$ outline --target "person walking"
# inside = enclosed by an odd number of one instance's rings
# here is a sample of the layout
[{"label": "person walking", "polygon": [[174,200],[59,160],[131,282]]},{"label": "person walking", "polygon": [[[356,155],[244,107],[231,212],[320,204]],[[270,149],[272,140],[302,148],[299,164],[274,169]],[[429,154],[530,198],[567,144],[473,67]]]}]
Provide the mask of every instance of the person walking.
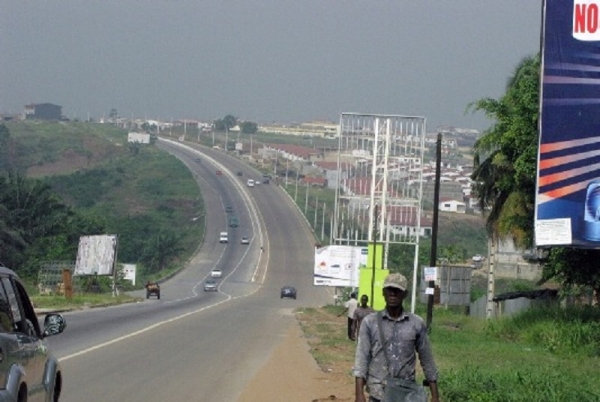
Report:
[{"label": "person walking", "polygon": [[355,291],[350,294],[350,298],[345,304],[345,310],[337,316],[339,317],[346,313],[347,315],[347,335],[350,340],[354,341],[355,339],[353,331],[354,313],[357,307],[358,307],[357,294]]},{"label": "person walking", "polygon": [[354,339],[357,339],[361,323],[366,316],[376,311],[368,305],[369,299],[368,295],[362,295],[360,299],[360,304],[356,309],[353,316],[353,327],[352,331]]},{"label": "person walking", "polygon": [[[431,402],[439,402],[439,397],[437,384],[438,374],[427,333],[427,327],[422,318],[409,312],[404,311],[402,304],[407,295],[407,279],[399,273],[391,273],[385,279],[383,285],[383,295],[386,305],[383,311],[368,315],[363,320],[359,330],[358,339],[355,356],[354,372],[355,382],[355,402],[366,402],[365,395],[365,388],[368,393],[370,402],[385,402],[386,384],[402,382],[412,387],[418,387],[415,381],[416,354],[417,354],[431,393]],[[389,386],[389,392],[394,388]],[[395,399],[399,402],[404,399]]]}]

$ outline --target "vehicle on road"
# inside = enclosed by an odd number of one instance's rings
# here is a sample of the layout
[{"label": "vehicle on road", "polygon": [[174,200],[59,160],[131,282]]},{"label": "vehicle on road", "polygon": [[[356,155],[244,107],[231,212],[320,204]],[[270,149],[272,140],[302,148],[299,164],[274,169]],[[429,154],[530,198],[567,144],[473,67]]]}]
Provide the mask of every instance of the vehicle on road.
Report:
[{"label": "vehicle on road", "polygon": [[204,282],[204,291],[217,291],[218,289],[218,285],[216,281],[211,279],[209,279]]},{"label": "vehicle on road", "polygon": [[215,268],[211,271],[210,276],[214,278],[218,278],[222,277],[222,270],[219,268]]},{"label": "vehicle on road", "polygon": [[15,272],[5,267],[0,264],[0,280],[2,284],[0,288],[0,359],[0,401],[23,401],[32,400],[59,401],[63,385],[62,371],[58,359],[52,355],[44,338],[62,333],[66,327],[66,322],[62,314],[50,313],[45,316],[43,330],[39,325],[35,311],[23,284]]},{"label": "vehicle on road", "polygon": [[229,213],[233,212],[233,207],[229,206],[226,207],[226,212]]},{"label": "vehicle on road", "polygon": [[255,182],[254,181],[253,179],[249,179],[248,181],[247,179],[247,186],[250,187],[254,187]]},{"label": "vehicle on road", "polygon": [[239,225],[239,220],[237,216],[232,216],[229,220],[229,226],[233,228],[238,227]]},{"label": "vehicle on road", "polygon": [[263,179],[263,184],[269,184],[270,182],[268,178],[264,178],[266,179]]},{"label": "vehicle on road", "polygon": [[241,244],[245,244],[246,245],[250,243],[250,241],[249,237],[245,236],[244,235],[241,239]]},{"label": "vehicle on road", "polygon": [[224,231],[225,232],[220,232],[219,238],[219,242],[222,243],[228,243],[228,232]]},{"label": "vehicle on road", "polygon": [[216,175],[222,175],[222,171],[220,170],[216,170]]},{"label": "vehicle on road", "polygon": [[156,296],[157,299],[160,299],[160,285],[156,282],[149,282],[151,281],[147,282],[145,286],[146,290],[146,299],[149,299],[151,295],[152,296]]},{"label": "vehicle on road", "polygon": [[477,254],[472,257],[472,261],[477,262],[481,262],[485,260],[485,257],[479,254]]},{"label": "vehicle on road", "polygon": [[285,286],[281,288],[280,298],[291,298],[296,299],[297,297],[297,292],[294,286]]},{"label": "vehicle on road", "polygon": [[239,171],[237,172],[237,176],[241,176],[239,177],[243,176],[243,172]]}]

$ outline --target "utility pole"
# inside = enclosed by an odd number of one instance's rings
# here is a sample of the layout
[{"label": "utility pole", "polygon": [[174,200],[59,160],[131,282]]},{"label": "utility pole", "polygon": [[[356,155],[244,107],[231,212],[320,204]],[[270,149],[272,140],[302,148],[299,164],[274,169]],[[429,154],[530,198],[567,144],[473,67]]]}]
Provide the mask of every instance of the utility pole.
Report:
[{"label": "utility pole", "polygon": [[487,292],[486,315],[486,319],[494,318],[494,303],[493,299],[495,290],[495,278],[494,276],[495,266],[496,238],[493,233],[488,240],[488,281]]},{"label": "utility pole", "polygon": [[[438,226],[439,204],[440,181],[441,171],[441,148],[442,136],[441,132],[438,131],[436,147],[436,171],[434,192],[433,211],[432,234],[430,260],[430,267],[436,267],[437,255],[437,238]],[[432,316],[434,300],[434,294],[429,294],[428,298],[427,315],[427,321],[426,321],[428,330],[431,329]],[[435,281],[428,281],[428,288],[432,288],[435,292]],[[414,278],[415,282],[418,278]]]}]

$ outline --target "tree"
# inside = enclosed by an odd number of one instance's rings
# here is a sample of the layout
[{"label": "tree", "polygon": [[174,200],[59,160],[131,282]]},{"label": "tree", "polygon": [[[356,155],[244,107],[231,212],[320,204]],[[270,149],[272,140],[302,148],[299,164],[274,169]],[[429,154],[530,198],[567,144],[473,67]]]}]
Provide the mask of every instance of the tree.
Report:
[{"label": "tree", "polygon": [[[540,64],[540,56],[530,56],[521,61],[508,81],[506,94],[498,100],[484,98],[470,105],[469,110],[482,111],[497,122],[474,144],[474,171],[472,177],[482,211],[491,208],[487,217],[486,224],[489,235],[500,238],[510,236],[518,247],[526,249],[533,246],[538,136]],[[552,247],[543,265],[542,279],[547,280],[554,279],[560,281],[566,288],[577,286],[589,286],[595,291],[596,297],[600,300],[600,272],[597,268],[597,262],[600,258],[600,250],[582,249],[566,247]]]},{"label": "tree", "polygon": [[487,98],[476,101],[468,107],[474,111],[482,111],[497,122],[474,144],[474,171],[472,175],[475,193],[479,198],[479,202],[482,212],[490,208],[486,223],[488,231],[491,235],[501,237],[511,237],[518,247],[529,248],[533,242],[533,220],[534,216],[538,134],[538,114],[540,67],[540,56],[531,56],[523,59],[508,82],[507,90],[504,96],[498,100]]},{"label": "tree", "polygon": [[151,237],[146,245],[145,252],[142,257],[142,260],[146,265],[150,272],[156,272],[160,271],[164,268],[181,253],[185,249],[181,242],[181,238],[173,232],[164,230]]},{"label": "tree", "polygon": [[254,134],[258,131],[258,127],[257,123],[251,122],[244,122],[240,124],[241,130],[241,132],[247,134]]},{"label": "tree", "polygon": [[0,174],[10,171],[12,168],[11,162],[10,153],[12,146],[10,138],[10,131],[3,123],[0,127]]},{"label": "tree", "polygon": [[237,125],[237,119],[235,116],[231,115],[227,115],[222,119],[218,119],[214,121],[214,127],[215,131],[219,131],[221,132],[229,130]]}]

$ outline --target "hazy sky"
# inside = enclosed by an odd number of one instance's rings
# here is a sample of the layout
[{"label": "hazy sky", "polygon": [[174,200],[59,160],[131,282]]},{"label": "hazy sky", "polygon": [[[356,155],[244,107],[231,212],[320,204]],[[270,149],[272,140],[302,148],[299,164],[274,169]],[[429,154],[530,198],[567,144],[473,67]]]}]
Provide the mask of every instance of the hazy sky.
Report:
[{"label": "hazy sky", "polygon": [[385,1],[295,0],[0,0],[0,113],[22,113],[25,104],[49,102],[63,106],[63,113],[69,118],[103,117],[114,107],[123,116],[169,119],[181,118],[211,120],[229,114],[258,123],[321,120],[339,121],[340,112],[352,112],[425,116],[429,132],[441,124],[483,129],[491,124],[481,113],[464,115],[468,103],[483,97],[499,98],[504,92],[507,79],[523,57],[539,52],[542,0],[395,0]]}]

